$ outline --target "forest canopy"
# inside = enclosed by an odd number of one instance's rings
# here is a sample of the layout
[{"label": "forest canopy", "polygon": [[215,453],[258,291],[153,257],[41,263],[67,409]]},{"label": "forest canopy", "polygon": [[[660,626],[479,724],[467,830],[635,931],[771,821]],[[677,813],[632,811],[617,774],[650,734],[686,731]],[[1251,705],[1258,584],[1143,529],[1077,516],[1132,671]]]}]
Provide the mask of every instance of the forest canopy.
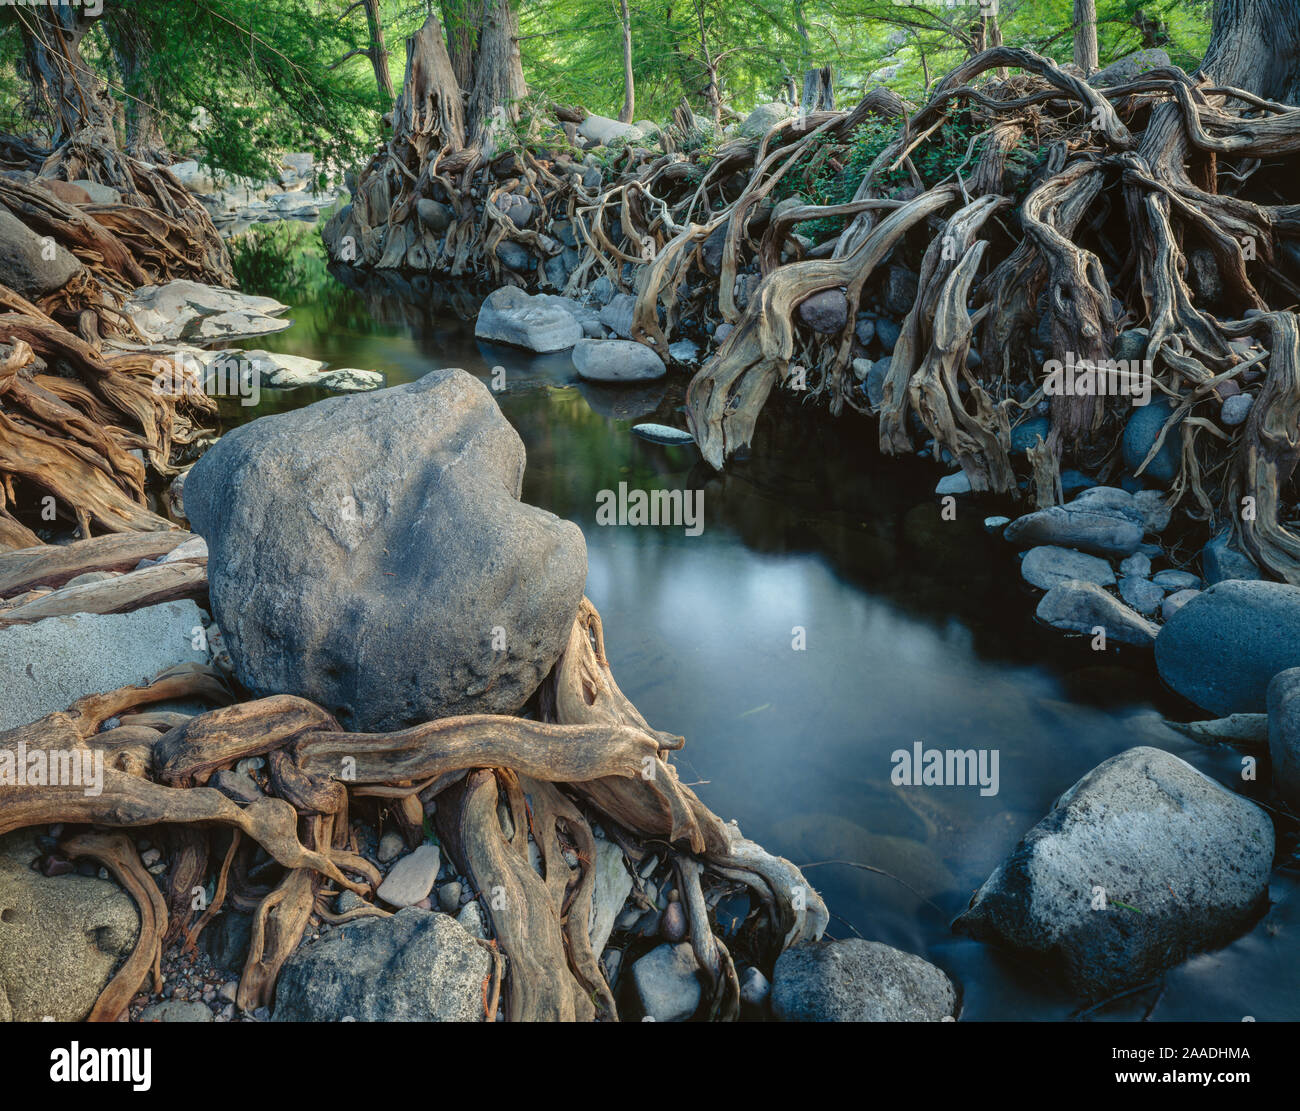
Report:
[{"label": "forest canopy", "polygon": [[[455,65],[473,56],[487,6],[484,0],[443,0],[436,5],[383,0],[190,0],[186,3],[99,0],[72,8],[83,27],[80,57],[108,86],[121,145],[194,156],[231,173],[270,175],[276,150],[309,149],[340,164],[357,164],[373,151],[380,124],[405,76],[403,44],[433,12],[445,26]],[[878,0],[524,0],[512,5],[528,98],[582,106],[595,113],[617,117],[626,105],[628,51],[636,117],[665,121],[684,96],[700,114],[708,114],[710,73],[715,74],[722,106],[739,113],[794,91],[809,67],[830,65],[842,99],[854,99],[879,82],[918,102],[951,67],[980,49],[980,4]],[[1210,29],[1210,0],[1097,0],[1097,39],[1100,65],[1141,48],[1160,45],[1177,65],[1192,71],[1205,51]],[[36,50],[50,34],[36,4],[0,4],[0,133],[55,136],[58,100],[41,81]],[[1003,0],[995,6],[1003,40],[1063,63],[1072,57],[1073,0]]]}]

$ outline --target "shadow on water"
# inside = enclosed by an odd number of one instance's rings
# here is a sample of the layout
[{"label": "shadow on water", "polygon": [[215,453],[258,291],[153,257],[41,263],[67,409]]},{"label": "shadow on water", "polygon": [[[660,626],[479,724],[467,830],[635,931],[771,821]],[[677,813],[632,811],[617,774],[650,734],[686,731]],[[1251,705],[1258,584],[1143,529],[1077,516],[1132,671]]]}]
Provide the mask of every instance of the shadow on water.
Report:
[{"label": "shadow on water", "polygon": [[[1069,1018],[1080,1003],[1020,961],[950,933],[949,923],[992,869],[1069,785],[1103,759],[1141,743],[1165,747],[1232,788],[1241,790],[1239,753],[1198,745],[1159,724],[1158,714],[1186,715],[1189,708],[1161,689],[1148,655],[1127,649],[1099,654],[1033,622],[1034,593],[1020,584],[1014,552],[982,528],[983,517],[1008,507],[963,499],[955,522],[941,519],[932,466],[878,456],[873,423],[852,415],[836,422],[787,402],[771,404],[760,422],[751,457],[716,475],[691,447],[656,446],[630,433],[641,419],[683,427],[684,381],[614,390],[578,381],[568,354],[540,357],[475,341],[472,325],[481,291],[386,275],[363,282],[344,270],[292,303],[293,329],[248,344],[385,373],[391,386],[452,365],[500,386],[496,398],[528,449],[523,498],[580,524],[588,541],[588,593],[604,616],[608,651],[620,685],[652,723],[688,737],[678,767],[710,806],[769,848],[802,864],[831,907],[833,936],[861,935],[919,953],[948,970],[962,987],[965,1019]],[[1300,916],[1295,876],[1279,871],[1272,882],[1273,907],[1261,925],[1225,949],[1191,959],[1166,976],[1162,989],[1131,996],[1093,1018],[1258,1020],[1300,1017],[1300,966],[1289,934]],[[703,490],[704,531],[689,537],[683,527],[607,527],[597,523],[598,495],[624,483],[631,489]],[[919,741],[928,748],[985,749],[998,756],[998,788],[894,786],[892,754]],[[323,393],[267,390],[256,409],[222,405],[229,424],[312,402]],[[839,863],[852,860],[887,870],[903,883]]]}]

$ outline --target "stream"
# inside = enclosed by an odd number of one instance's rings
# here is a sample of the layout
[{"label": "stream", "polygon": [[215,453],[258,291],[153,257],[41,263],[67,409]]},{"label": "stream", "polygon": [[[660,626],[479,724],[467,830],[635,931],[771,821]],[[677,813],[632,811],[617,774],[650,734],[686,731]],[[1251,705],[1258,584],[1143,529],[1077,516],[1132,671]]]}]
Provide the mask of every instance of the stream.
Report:
[{"label": "stream", "polygon": [[[832,911],[831,936],[861,936],[917,953],[948,971],[962,992],[962,1020],[1055,1020],[1083,1016],[1078,1000],[1021,960],[951,933],[948,925],[980,884],[1067,787],[1103,760],[1136,745],[1156,743],[1237,791],[1262,793],[1240,779],[1241,753],[1202,745],[1160,726],[1158,717],[1204,717],[1162,688],[1149,657],[1129,648],[1101,653],[1034,623],[1035,593],[1021,582],[1012,548],[982,528],[986,515],[1015,511],[991,500],[960,499],[956,521],[944,521],[933,488],[941,472],[928,463],[879,457],[873,423],[850,413],[834,422],[812,407],[770,403],[757,431],[751,456],[716,475],[692,447],[665,447],[632,435],[631,425],[646,420],[685,428],[683,374],[648,388],[616,389],[580,382],[567,353],[540,357],[474,340],[475,299],[466,292],[382,277],[350,289],[329,276],[291,289],[245,282],[245,289],[289,301],[292,329],[244,344],[384,373],[392,386],[451,365],[506,386],[494,395],[528,449],[523,499],[578,523],[587,538],[588,594],[603,616],[608,657],[621,688],[653,725],[687,737],[676,766],[708,806],[761,844],[801,865]],[[1153,986],[1086,1013],[1091,1019],[1260,1021],[1300,1018],[1300,876],[1274,871],[1269,914],[1233,945],[1186,961]],[[704,528],[698,536],[678,527],[620,527],[597,524],[598,493],[628,489],[703,490]],[[895,785],[895,752],[924,748],[982,750],[997,761],[997,787]],[[222,401],[224,426],[317,401],[325,391],[264,389],[256,408]]]}]

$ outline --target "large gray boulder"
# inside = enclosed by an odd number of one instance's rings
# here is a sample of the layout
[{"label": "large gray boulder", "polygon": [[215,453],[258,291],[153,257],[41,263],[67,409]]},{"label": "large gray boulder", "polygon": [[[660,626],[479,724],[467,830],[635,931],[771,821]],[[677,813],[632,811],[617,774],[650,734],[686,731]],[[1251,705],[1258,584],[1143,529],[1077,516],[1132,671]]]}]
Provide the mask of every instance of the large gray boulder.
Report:
[{"label": "large gray boulder", "polygon": [[450,915],[409,907],[388,918],[367,917],[328,932],[317,941],[302,944],[289,959],[278,977],[273,1021],[335,1022],[348,1018],[358,1021],[484,1022],[482,985],[490,970],[489,954]]},{"label": "large gray boulder", "polygon": [[37,236],[5,207],[0,206],[0,282],[29,300],[34,300],[63,287],[68,281],[82,270],[82,265],[76,257],[48,237]]},{"label": "large gray boulder", "polygon": [[1132,81],[1144,73],[1157,68],[1171,66],[1170,56],[1165,50],[1157,48],[1149,48],[1136,51],[1114,62],[1100,70],[1089,78],[1089,83],[1095,86],[1106,86],[1117,85]]},{"label": "large gray boulder", "polygon": [[481,305],[475,328],[476,338],[512,345],[541,353],[550,353],[569,349],[583,337],[583,328],[570,313],[549,303],[545,299],[532,297],[517,287],[505,286],[490,294]]},{"label": "large gray boulder", "polygon": [[795,114],[795,109],[789,104],[782,102],[768,102],[755,107],[738,127],[737,135],[744,138],[760,138],[772,127]]},{"label": "large gray boulder", "polygon": [[1280,795],[1294,808],[1300,808],[1300,666],[1279,672],[1270,682],[1267,693],[1269,750],[1274,785]]},{"label": "large gray boulder", "polygon": [[1106,760],[1071,787],[980,888],[954,924],[956,930],[1058,963],[1074,990],[1087,997],[1103,997],[1150,978],[1193,953],[1226,943],[1248,925],[1265,896],[1274,850],[1274,832],[1268,814],[1167,752],[1140,746]]},{"label": "large gray boulder", "polygon": [[517,712],[538,686],[566,643],[586,578],[585,542],[577,526],[520,501],[525,449],[484,385],[464,371],[449,368],[391,389],[324,400],[306,408],[257,420],[227,433],[189,472],[184,499],[191,524],[209,541],[209,593],[240,681],[256,694],[295,693],[329,708],[350,730],[387,731],[453,714]]},{"label": "large gray boulder", "polygon": [[1265,712],[1267,687],[1278,672],[1300,665],[1300,588],[1280,583],[1233,579],[1216,583],[1183,605],[1162,628],[1155,644],[1155,658],[1160,677],[1179,694],[1219,717],[1238,712]]},{"label": "large gray boulder", "polygon": [[899,1022],[941,1021],[956,1014],[956,991],[945,973],[921,958],[880,943],[859,939],[801,943],[786,950],[776,962],[771,997],[773,1011],[777,1018],[786,1021]]},{"label": "large gray boulder", "polygon": [[128,613],[102,615],[85,613],[45,618],[35,623],[0,628],[0,731],[26,724],[52,712],[65,710],[78,698],[148,681],[161,671],[182,663],[207,664],[209,652],[193,645],[202,643],[204,613],[189,599],[148,606]]},{"label": "large gray boulder", "polygon": [[48,1017],[58,1021],[84,1020],[118,963],[133,951],[139,930],[139,918],[132,899],[112,881],[72,874],[47,877],[29,866],[40,855],[30,830],[18,830],[0,839],[0,1021],[35,1022]]}]

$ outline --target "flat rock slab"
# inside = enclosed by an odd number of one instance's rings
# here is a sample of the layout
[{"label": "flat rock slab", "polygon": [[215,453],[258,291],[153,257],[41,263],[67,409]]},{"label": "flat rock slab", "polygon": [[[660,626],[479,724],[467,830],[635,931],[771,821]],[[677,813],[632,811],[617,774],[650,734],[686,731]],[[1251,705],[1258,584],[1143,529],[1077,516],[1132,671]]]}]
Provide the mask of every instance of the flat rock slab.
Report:
[{"label": "flat rock slab", "polygon": [[415,905],[430,895],[441,865],[441,854],[437,845],[425,844],[398,860],[377,891],[378,897],[392,906],[405,907]]},{"label": "flat rock slab", "polygon": [[1057,963],[1074,990],[1089,998],[1104,997],[1153,977],[1197,951],[1222,945],[1248,926],[1264,898],[1274,853],[1274,831],[1267,813],[1169,753],[1140,746],[1104,761],[1063,794],[1051,812],[1033,828],[977,892],[953,929]]},{"label": "flat rock slab", "polygon": [[124,311],[148,338],[154,341],[207,341],[219,339],[239,339],[281,331],[291,326],[292,320],[278,319],[288,307],[272,298],[255,296],[187,280],[176,280],[160,286],[149,286],[136,289],[125,305]]},{"label": "flat rock slab", "polygon": [[77,698],[151,680],[158,672],[182,663],[208,663],[208,651],[193,648],[194,630],[203,628],[203,614],[193,600],[185,599],[118,614],[78,614],[45,618],[32,624],[0,628],[0,730],[26,724],[52,712],[66,710]]}]

